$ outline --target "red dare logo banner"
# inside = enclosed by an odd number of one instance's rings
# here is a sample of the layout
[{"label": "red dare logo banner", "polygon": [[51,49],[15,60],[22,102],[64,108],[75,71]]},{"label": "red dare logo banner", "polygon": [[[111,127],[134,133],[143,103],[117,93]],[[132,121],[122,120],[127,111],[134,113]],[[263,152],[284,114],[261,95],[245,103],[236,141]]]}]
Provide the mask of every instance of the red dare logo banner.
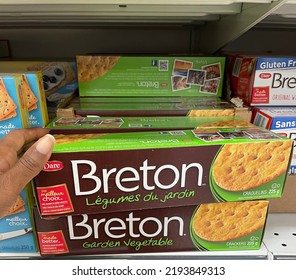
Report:
[{"label": "red dare logo banner", "polygon": [[64,167],[62,162],[60,161],[49,161],[44,165],[43,170],[43,171],[47,171],[50,172],[62,170],[63,168]]}]

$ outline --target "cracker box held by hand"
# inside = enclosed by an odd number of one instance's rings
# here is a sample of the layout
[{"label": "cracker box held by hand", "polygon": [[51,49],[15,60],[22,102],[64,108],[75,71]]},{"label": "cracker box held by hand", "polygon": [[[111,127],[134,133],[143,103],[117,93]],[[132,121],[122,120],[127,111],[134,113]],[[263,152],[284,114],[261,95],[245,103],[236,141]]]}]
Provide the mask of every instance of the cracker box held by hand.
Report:
[{"label": "cracker box held by hand", "polygon": [[258,200],[260,201],[232,202],[226,202],[176,207],[159,208],[141,210],[94,214],[70,215],[51,220],[41,219],[37,208],[34,209],[34,214],[37,234],[40,246],[40,252],[42,256],[65,255],[120,254],[186,251],[203,251],[256,250],[260,248],[264,231],[268,207],[268,201]]},{"label": "cracker box held by hand", "polygon": [[293,141],[272,132],[256,128],[211,128],[193,130],[175,131],[117,133],[103,134],[55,135],[56,142],[52,156],[41,172],[36,176],[34,185],[35,195],[41,215],[45,217],[74,214],[83,214],[113,212],[141,209],[160,208],[216,202],[231,201],[239,201],[281,197],[289,164]]},{"label": "cracker box held by hand", "polygon": [[225,58],[221,57],[160,57],[128,56],[88,55],[77,56],[77,65],[79,92],[79,96],[131,96],[135,97],[140,96],[164,96],[168,97],[177,96],[214,96],[221,97],[222,92]]}]

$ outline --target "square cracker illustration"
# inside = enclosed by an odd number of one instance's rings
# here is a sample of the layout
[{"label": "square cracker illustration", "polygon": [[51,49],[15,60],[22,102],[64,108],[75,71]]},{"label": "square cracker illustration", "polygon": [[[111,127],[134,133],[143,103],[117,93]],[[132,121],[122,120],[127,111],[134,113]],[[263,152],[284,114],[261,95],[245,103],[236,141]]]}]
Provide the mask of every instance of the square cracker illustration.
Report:
[{"label": "square cracker illustration", "polygon": [[17,115],[16,114],[15,109],[16,109],[16,105],[9,95],[9,94],[2,79],[0,78],[0,121],[2,121],[13,117]]}]

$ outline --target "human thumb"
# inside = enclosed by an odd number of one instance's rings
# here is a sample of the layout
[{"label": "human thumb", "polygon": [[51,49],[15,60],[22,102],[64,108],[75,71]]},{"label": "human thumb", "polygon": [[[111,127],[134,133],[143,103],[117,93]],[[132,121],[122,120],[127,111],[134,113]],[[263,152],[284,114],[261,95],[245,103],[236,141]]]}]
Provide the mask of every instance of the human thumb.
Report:
[{"label": "human thumb", "polygon": [[49,159],[51,155],[55,140],[53,136],[49,134],[42,137],[27,150],[13,167],[8,171],[6,175],[10,177],[10,183],[16,190],[23,187],[37,175],[42,170],[44,165]]}]

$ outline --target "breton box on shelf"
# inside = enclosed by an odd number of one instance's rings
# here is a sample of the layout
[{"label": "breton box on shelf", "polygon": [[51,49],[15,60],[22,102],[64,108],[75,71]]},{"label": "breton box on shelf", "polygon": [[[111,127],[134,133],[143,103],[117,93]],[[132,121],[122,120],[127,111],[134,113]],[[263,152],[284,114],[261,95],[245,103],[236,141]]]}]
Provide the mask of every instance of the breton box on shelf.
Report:
[{"label": "breton box on shelf", "polygon": [[56,142],[52,156],[41,172],[35,177],[34,192],[40,212],[43,218],[67,215],[115,212],[127,210],[173,207],[225,201],[239,201],[281,197],[289,164],[293,141],[270,131],[254,127],[246,128],[208,128],[195,130],[130,132],[124,133],[56,135]]},{"label": "breton box on shelf", "polygon": [[[252,115],[252,122],[256,125],[265,128],[282,135],[290,138],[295,141],[296,135],[296,107],[254,107]],[[294,146],[289,170],[289,174],[296,174],[296,150]]]},{"label": "breton box on shelf", "polygon": [[232,93],[235,97],[239,97],[244,101],[246,105],[257,106],[290,106],[294,104],[296,105],[296,95],[295,91],[296,83],[296,57],[274,57],[237,54],[228,55],[228,74],[230,77],[230,81]]},{"label": "breton box on shelf", "polygon": [[93,96],[87,97],[75,96],[70,102],[70,104],[77,105],[91,103],[153,103],[187,103],[191,103],[198,104],[202,106],[210,105],[210,106],[221,103],[222,104],[229,103],[229,102],[220,97],[212,96],[155,96],[151,97],[139,96],[136,97],[132,96],[98,96],[100,97]]},{"label": "breton box on shelf", "polygon": [[41,218],[37,208],[34,208],[36,230],[40,246],[40,252],[42,256],[65,255],[121,254],[140,253],[189,251],[203,251],[256,250],[260,248],[264,231],[268,208],[268,201],[262,200],[255,201],[235,202],[224,202],[208,204],[148,209],[129,211],[125,210],[117,212],[93,214],[71,215],[49,220]]},{"label": "breton box on shelf", "polygon": [[29,126],[28,117],[28,111],[25,98],[21,87],[22,83],[22,75],[4,74],[0,74],[0,138],[2,138],[10,132],[11,130],[21,128],[25,128]]},{"label": "breton box on shelf", "polygon": [[46,127],[50,129],[50,133],[63,134],[92,133],[101,133],[124,132],[156,131],[167,130],[178,130],[217,127],[250,127],[254,125],[240,117],[233,116],[207,117],[139,117],[99,117],[93,116],[91,117],[57,117],[51,121]]},{"label": "breton box on shelf", "polygon": [[69,104],[68,108],[72,107],[76,115],[86,116],[91,115],[118,117],[126,116],[124,117],[149,116],[224,116],[233,116],[236,112],[235,106],[227,102],[220,99],[214,100],[211,99],[207,100],[203,99],[193,103],[189,101],[179,102],[159,102],[161,103],[153,102],[130,102],[132,103],[122,102],[86,103],[74,104],[76,103]]},{"label": "breton box on shelf", "polygon": [[147,97],[77,97],[71,100],[71,101],[66,108],[59,110],[73,110],[76,115],[86,116],[91,115],[114,117],[123,117],[173,116],[234,116],[232,115],[239,116],[250,122],[251,110],[247,107],[237,107],[233,104],[227,101],[217,97],[176,97],[154,97],[156,98]]},{"label": "breton box on shelf", "polygon": [[159,56],[136,56],[104,55],[83,55],[76,58],[78,75],[79,91],[79,96],[131,96],[135,97],[144,96],[164,96],[168,97],[175,96],[213,96],[222,97],[222,92],[225,62],[225,57],[195,57],[185,56],[179,57],[167,56],[163,57]]}]

